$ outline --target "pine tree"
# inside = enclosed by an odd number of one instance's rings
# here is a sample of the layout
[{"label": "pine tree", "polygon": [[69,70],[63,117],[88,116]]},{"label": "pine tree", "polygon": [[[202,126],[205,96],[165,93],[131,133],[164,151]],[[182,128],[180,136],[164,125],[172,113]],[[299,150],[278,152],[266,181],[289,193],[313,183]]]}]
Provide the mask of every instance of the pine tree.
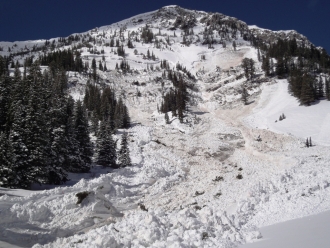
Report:
[{"label": "pine tree", "polygon": [[242,65],[243,71],[244,69],[245,76],[248,80],[252,78],[254,76],[255,72],[255,68],[254,63],[255,63],[253,59],[244,58],[242,61]]},{"label": "pine tree", "polygon": [[236,45],[237,47],[235,40],[234,40],[232,44],[234,51],[236,51]]},{"label": "pine tree", "polygon": [[270,66],[269,57],[268,55],[265,57],[263,57],[262,62],[262,68],[264,71],[266,76],[270,76]]},{"label": "pine tree", "polygon": [[128,136],[127,132],[124,132],[122,136],[121,145],[121,147],[119,151],[119,155],[118,159],[120,167],[124,167],[132,165],[131,164],[130,154],[128,146],[128,139],[127,141]]},{"label": "pine tree", "polygon": [[67,120],[66,118],[65,132],[65,136],[67,139],[66,150],[67,148],[67,156],[65,156],[65,160],[64,165],[65,170],[69,172],[84,172],[88,171],[88,168],[83,160],[81,155],[79,143],[76,136],[75,122],[75,118],[74,111],[75,113],[74,99],[70,96],[67,101],[66,112]]},{"label": "pine tree", "polygon": [[329,102],[330,100],[330,81],[328,77],[324,80],[326,80],[325,83],[326,98]]},{"label": "pine tree", "polygon": [[82,104],[80,100],[78,100],[76,104],[75,113],[74,127],[76,136],[76,140],[77,140],[81,158],[84,161],[84,165],[82,165],[81,170],[86,172],[89,171],[90,166],[91,162],[91,158],[93,154],[92,145],[90,141],[89,134],[88,122],[85,111]]},{"label": "pine tree", "polygon": [[245,106],[246,104],[247,106],[248,100],[248,93],[245,87],[243,86],[242,85],[242,90],[241,99]]},{"label": "pine tree", "polygon": [[166,111],[165,116],[165,123],[168,124],[170,123],[168,114]]},{"label": "pine tree", "polygon": [[112,137],[111,131],[112,133],[112,131],[108,121],[104,120],[106,121],[102,121],[100,128],[100,131],[98,139],[98,149],[97,160],[97,164],[107,167],[118,168],[116,161],[117,157],[116,152],[116,145]]},{"label": "pine tree", "polygon": [[305,73],[302,78],[301,91],[299,99],[301,105],[305,105],[309,106],[315,99],[315,97],[312,79],[307,73]]},{"label": "pine tree", "polygon": [[0,132],[8,130],[9,112],[11,98],[10,100],[10,88],[12,83],[10,82],[12,81],[9,77],[5,76],[0,76]]},{"label": "pine tree", "polygon": [[14,169],[12,161],[12,156],[13,156],[11,147],[11,143],[9,142],[8,138],[4,132],[0,132],[0,187],[15,187],[19,186],[19,183],[17,179],[16,172]]},{"label": "pine tree", "polygon": [[99,70],[102,71],[103,71],[103,66],[101,61],[99,61]]},{"label": "pine tree", "polygon": [[318,81],[317,84],[317,88],[316,86],[317,92],[317,98],[320,99],[324,97],[324,84],[321,76],[320,76]]}]

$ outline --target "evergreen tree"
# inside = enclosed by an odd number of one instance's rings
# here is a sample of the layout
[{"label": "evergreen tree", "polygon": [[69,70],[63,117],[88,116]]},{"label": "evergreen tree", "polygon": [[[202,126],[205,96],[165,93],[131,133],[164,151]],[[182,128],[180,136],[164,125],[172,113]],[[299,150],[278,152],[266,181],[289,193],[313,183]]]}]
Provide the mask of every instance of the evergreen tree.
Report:
[{"label": "evergreen tree", "polygon": [[306,73],[305,73],[302,78],[301,91],[299,99],[301,105],[305,105],[309,106],[311,103],[315,101],[315,96],[314,91],[312,78]]},{"label": "evergreen tree", "polygon": [[252,78],[254,76],[255,72],[255,68],[254,63],[255,63],[253,59],[244,58],[242,61],[242,65],[243,71],[244,69],[245,76],[248,80]]},{"label": "evergreen tree", "polygon": [[67,142],[66,146],[67,150],[67,156],[65,156],[65,160],[64,165],[65,170],[69,172],[84,172],[88,171],[89,168],[85,165],[85,163],[82,158],[80,150],[80,146],[76,136],[75,121],[75,117],[74,113],[75,111],[75,107],[73,98],[70,96],[67,101],[66,112],[67,120],[66,118],[65,133],[65,137],[67,138]]},{"label": "evergreen tree", "polygon": [[128,139],[127,141],[128,136],[126,132],[124,132],[122,136],[121,145],[120,152],[119,150],[119,155],[118,159],[120,167],[124,167],[132,165],[131,164],[130,154],[128,146]]},{"label": "evergreen tree", "polygon": [[276,68],[276,74],[278,77],[279,78],[284,78],[285,72],[286,74],[285,68],[285,64],[283,59],[284,58],[280,56],[277,61]]},{"label": "evergreen tree", "polygon": [[234,40],[232,44],[234,51],[236,51],[236,47],[237,47],[235,40]]},{"label": "evergreen tree", "polygon": [[326,77],[325,82],[326,99],[329,101],[330,101],[330,81],[328,77]]},{"label": "evergreen tree", "polygon": [[170,123],[168,114],[166,111],[165,116],[165,123],[168,124]]},{"label": "evergreen tree", "polygon": [[13,154],[12,153],[11,144],[8,139],[8,138],[4,132],[0,132],[0,187],[17,187],[19,183],[17,179],[16,172],[14,169],[12,162],[12,158]]},{"label": "evergreen tree", "polygon": [[98,139],[98,149],[97,160],[97,164],[107,167],[118,168],[116,162],[117,157],[116,152],[116,145],[112,137],[111,131],[112,133],[112,131],[108,121],[104,120],[106,121],[102,121],[100,128],[100,133]]},{"label": "evergreen tree", "polygon": [[99,61],[99,70],[102,71],[103,71],[103,66],[101,61]]},{"label": "evergreen tree", "polygon": [[243,86],[242,85],[242,90],[241,99],[245,106],[246,105],[247,105],[248,100],[248,96],[249,96],[247,91],[245,87]]},{"label": "evergreen tree", "polygon": [[92,145],[90,141],[89,135],[89,131],[88,122],[86,115],[85,110],[80,100],[78,100],[76,104],[75,111],[74,130],[75,128],[76,140],[77,140],[80,154],[81,157],[85,164],[81,166],[82,171],[88,172],[90,168],[91,160],[91,158],[93,154]]},{"label": "evergreen tree", "polygon": [[0,132],[8,130],[9,112],[11,98],[10,100],[10,93],[11,81],[12,81],[9,77],[2,75],[4,76],[0,76]]},{"label": "evergreen tree", "polygon": [[317,84],[317,88],[316,86],[317,92],[317,98],[320,99],[324,97],[324,84],[321,76],[320,76],[318,81]]},{"label": "evergreen tree", "polygon": [[269,57],[267,56],[265,57],[263,57],[262,62],[262,68],[264,71],[266,76],[270,76],[270,66]]}]

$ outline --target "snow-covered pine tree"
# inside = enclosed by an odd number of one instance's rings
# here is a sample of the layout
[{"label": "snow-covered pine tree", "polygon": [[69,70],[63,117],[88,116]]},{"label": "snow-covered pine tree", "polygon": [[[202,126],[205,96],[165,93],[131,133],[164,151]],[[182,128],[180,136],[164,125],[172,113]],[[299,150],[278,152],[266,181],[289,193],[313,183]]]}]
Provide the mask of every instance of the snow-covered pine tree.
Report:
[{"label": "snow-covered pine tree", "polygon": [[4,75],[0,76],[0,132],[8,130],[8,125],[10,102],[11,101],[10,96],[10,87],[12,87],[12,80],[8,77]]},{"label": "snow-covered pine tree", "polygon": [[18,186],[18,182],[16,174],[12,165],[12,153],[11,144],[8,138],[4,132],[0,132],[0,187],[16,187]]},{"label": "snow-covered pine tree", "polygon": [[75,119],[74,110],[75,108],[74,103],[74,99],[70,96],[69,95],[67,102],[66,110],[66,114],[67,118],[65,128],[65,135],[67,139],[66,150],[67,156],[65,156],[65,160],[64,165],[65,170],[71,172],[85,172],[89,170],[89,167],[85,166],[85,162],[83,160],[80,152],[80,148],[79,143],[76,138]]},{"label": "snow-covered pine tree", "polygon": [[130,154],[128,146],[128,136],[127,132],[124,132],[122,136],[121,145],[121,147],[119,151],[118,160],[120,167],[124,167],[132,165],[131,164]]},{"label": "snow-covered pine tree", "polygon": [[116,144],[113,139],[112,136],[112,130],[108,121],[105,120],[101,122],[99,135],[98,140],[98,146],[97,161],[96,163],[105,167],[119,168],[118,167],[116,163],[117,156],[116,151]]},{"label": "snow-covered pine tree", "polygon": [[81,167],[82,172],[83,171],[88,172],[90,168],[91,160],[93,153],[92,145],[90,140],[89,133],[88,121],[87,119],[86,112],[80,100],[79,99],[76,103],[75,110],[75,115],[74,126],[76,138],[78,144],[80,155],[80,156],[84,162],[84,163]]}]

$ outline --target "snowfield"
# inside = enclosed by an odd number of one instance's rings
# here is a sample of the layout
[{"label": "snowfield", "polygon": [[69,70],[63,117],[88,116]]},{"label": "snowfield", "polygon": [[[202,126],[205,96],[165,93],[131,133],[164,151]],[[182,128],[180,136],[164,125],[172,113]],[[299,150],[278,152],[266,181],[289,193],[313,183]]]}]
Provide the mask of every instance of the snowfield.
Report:
[{"label": "snowfield", "polygon": [[[318,144],[310,148],[304,148],[304,140],[285,132],[285,126],[277,132],[270,130],[278,126],[269,121],[282,112],[287,113],[292,107],[304,112],[306,108],[297,106],[290,96],[282,99],[282,109],[278,106],[272,112],[268,111],[279,95],[270,92],[283,90],[287,84],[284,80],[265,86],[261,94],[259,101],[243,107],[214,110],[207,108],[208,104],[204,103],[192,111],[190,125],[182,124],[175,120],[169,125],[165,124],[163,115],[154,114],[153,122],[146,118],[149,114],[143,113],[138,117],[149,125],[139,124],[129,129],[131,154],[134,167],[113,170],[94,179],[83,179],[73,186],[36,192],[27,196],[23,192],[20,197],[13,197],[17,191],[2,189],[1,207],[1,246],[6,247],[57,247],[235,247],[240,244],[261,239],[264,235],[257,228],[280,222],[330,210],[330,171],[327,166],[330,160],[329,148]],[[76,194],[86,191],[89,195],[78,205]],[[290,120],[291,116],[287,114],[287,119],[283,120],[291,128],[290,123],[296,127],[299,120]],[[255,141],[260,134],[262,142]],[[236,179],[239,174],[244,178]],[[318,118],[325,118],[322,113]]]},{"label": "snowfield", "polygon": [[[280,240],[276,235],[280,229],[290,230],[307,222],[302,219],[292,224],[279,224],[274,232],[266,227],[282,222],[317,214],[312,224],[317,226],[319,219],[329,218],[330,202],[330,155],[329,151],[330,139],[330,102],[323,100],[309,107],[303,107],[287,92],[287,80],[267,79],[262,82],[248,82],[249,105],[242,105],[240,87],[246,82],[240,65],[243,58],[251,58],[257,61],[257,50],[242,38],[238,38],[236,51],[229,45],[225,48],[216,43],[213,50],[198,43],[185,46],[180,43],[180,37],[171,37],[172,46],[157,51],[152,44],[138,43],[134,44],[139,53],[135,56],[134,49],[126,49],[126,59],[135,71],[125,74],[113,70],[120,59],[109,47],[103,47],[106,55],[105,63],[110,70],[99,73],[101,77],[125,99],[132,121],[132,127],[128,129],[129,145],[133,166],[119,169],[100,168],[96,165],[88,174],[70,175],[71,181],[58,187],[48,186],[39,187],[35,185],[32,191],[0,188],[0,247],[80,247],[84,248],[125,247],[266,247],[296,247],[282,243],[270,243],[256,242],[265,239]],[[163,74],[160,69],[148,70],[151,64],[158,65],[162,59],[167,59],[172,69],[178,61],[196,76],[195,91],[190,92],[193,100],[183,124],[169,113],[171,124],[165,124],[164,114],[158,113],[157,108],[161,103],[163,93],[169,91],[172,85],[167,81],[163,85],[155,79]],[[150,12],[99,29],[92,34],[96,36],[105,32],[105,37],[124,24],[130,32],[139,30],[145,23],[136,23],[140,18],[148,21],[155,12]],[[87,77],[69,71],[70,93],[75,99],[83,99]],[[101,55],[90,54],[85,47],[81,57],[90,62],[94,57],[101,60]],[[143,59],[141,53],[146,54],[149,48],[158,57],[156,61]],[[256,63],[256,74],[259,79],[264,79],[260,61]],[[21,50],[26,44],[32,45],[41,41],[16,43]],[[311,137],[314,146],[305,148],[306,137]],[[154,33],[167,22],[155,22]],[[300,247],[310,247],[308,242],[295,243],[295,238],[292,242]],[[124,130],[119,130],[113,139],[119,140]],[[322,245],[327,248],[330,244],[324,236]],[[196,35],[203,27],[196,26],[193,31]],[[313,231],[302,231],[303,235],[314,235]],[[174,32],[167,29],[162,29],[166,36]],[[279,116],[284,113],[287,118],[279,122]],[[2,43],[5,49],[13,44]],[[141,86],[132,85],[137,80]],[[205,60],[200,59],[205,54]]]}]

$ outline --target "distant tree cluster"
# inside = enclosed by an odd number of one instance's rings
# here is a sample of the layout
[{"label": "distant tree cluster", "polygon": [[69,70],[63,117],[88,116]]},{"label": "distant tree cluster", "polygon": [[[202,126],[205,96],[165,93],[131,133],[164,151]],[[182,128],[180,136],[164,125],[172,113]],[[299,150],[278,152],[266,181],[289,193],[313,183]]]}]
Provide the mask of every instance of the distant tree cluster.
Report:
[{"label": "distant tree cluster", "polygon": [[119,67],[117,62],[116,64],[116,68],[114,69],[119,70],[119,69],[121,70],[125,73],[130,71],[130,67],[129,63],[125,60],[122,60],[119,65]]},{"label": "distant tree cluster", "polygon": [[[298,46],[297,40],[295,38],[288,40],[278,39],[271,43],[263,43],[257,39],[253,39],[252,44],[263,52],[262,61],[262,68],[267,76],[272,76],[276,75],[280,78],[285,78],[289,75],[292,70],[303,70],[315,73],[326,72],[330,67],[330,57],[327,53],[325,49],[318,49],[313,45],[308,46],[303,43]],[[272,60],[275,59],[276,63]]]},{"label": "distant tree cluster", "polygon": [[111,132],[119,128],[128,128],[130,125],[130,119],[128,109],[121,98],[117,100],[115,96],[115,92],[108,87],[104,88],[102,91],[96,84],[88,83],[85,90],[84,104],[89,112],[89,117],[94,126],[94,130],[97,130],[98,122],[101,121],[109,122],[108,125]]},{"label": "distant tree cluster", "polygon": [[147,24],[146,26],[142,28],[141,36],[141,40],[142,39],[144,43],[152,43],[153,39],[154,39],[154,35],[152,31]]},{"label": "distant tree cluster", "polygon": [[323,79],[320,75],[320,77],[316,77],[309,73],[297,69],[292,71],[291,71],[289,79],[289,92],[298,99],[301,105],[309,105],[316,100],[323,99],[325,96],[327,100],[330,100],[330,80],[327,76]]},{"label": "distant tree cluster", "polygon": [[96,159],[96,163],[105,167],[109,167],[116,168],[130,166],[130,162],[129,151],[127,141],[127,132],[123,135],[120,152],[116,152],[116,143],[113,139],[113,135],[118,128],[128,128],[130,125],[130,118],[127,108],[120,97],[118,101],[115,96],[115,92],[108,87],[105,88],[101,91],[99,87],[95,84],[88,83],[85,92],[84,102],[89,114],[89,119],[92,124],[92,129],[97,136]]},{"label": "distant tree cluster", "polygon": [[244,71],[245,76],[248,80],[253,78],[253,77],[255,73],[255,65],[254,65],[255,63],[253,59],[245,58],[242,61],[242,67]]},{"label": "distant tree cluster", "polygon": [[86,71],[87,69],[85,65],[83,63],[79,52],[74,52],[70,49],[66,50],[67,49],[59,51],[53,52],[51,52],[45,55],[41,55],[39,59],[42,66],[50,66],[53,68],[61,68],[67,71],[75,71],[79,72]]},{"label": "distant tree cluster", "polygon": [[160,67],[161,69],[170,70],[169,62],[166,60],[161,60]]},{"label": "distant tree cluster", "polygon": [[164,95],[163,101],[161,105],[160,110],[162,113],[166,113],[170,111],[172,112],[172,116],[178,116],[180,122],[183,122],[184,112],[186,109],[187,104],[188,100],[188,95],[186,83],[184,81],[182,76],[178,73],[170,71],[168,71],[168,79],[171,80],[175,88],[173,91],[172,88],[169,92]]}]

